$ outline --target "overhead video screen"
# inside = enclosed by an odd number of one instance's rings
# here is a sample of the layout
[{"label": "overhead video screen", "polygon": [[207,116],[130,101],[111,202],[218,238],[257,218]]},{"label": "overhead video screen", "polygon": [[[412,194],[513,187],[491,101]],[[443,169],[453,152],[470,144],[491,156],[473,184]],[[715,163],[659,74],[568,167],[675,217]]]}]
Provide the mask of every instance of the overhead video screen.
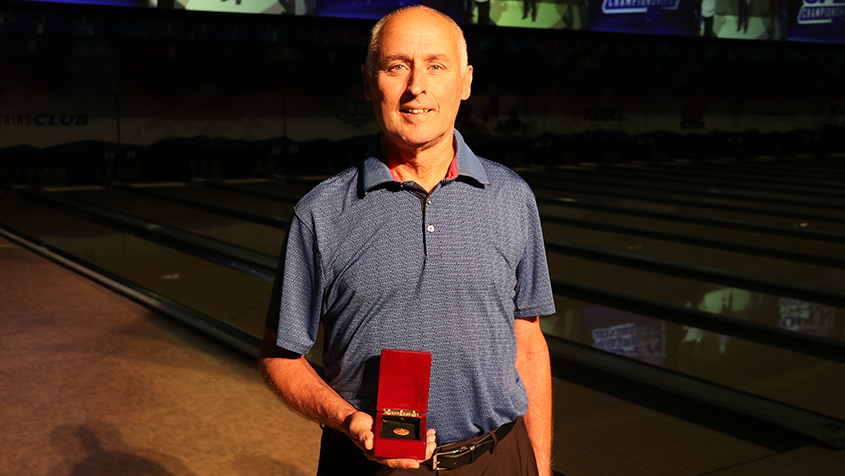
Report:
[{"label": "overhead video screen", "polygon": [[[287,14],[348,18],[377,19],[397,8],[410,5],[423,4],[442,11],[461,24],[548,29],[587,29],[588,0],[484,0],[349,0],[277,0],[283,5],[282,10]],[[195,2],[218,2],[222,0],[189,0]],[[187,8],[193,8],[193,3]]]},{"label": "overhead video screen", "polygon": [[786,40],[834,43],[845,43],[845,0],[793,0],[789,3],[788,18],[790,26]]},{"label": "overhead video screen", "polygon": [[138,7],[138,0],[23,0],[26,1],[32,2],[55,3],[75,4],[84,5],[115,6],[132,7]]},{"label": "overhead video screen", "polygon": [[640,34],[758,40],[781,40],[830,43],[845,43],[845,0],[21,0],[26,1],[171,9],[258,14],[351,18],[376,20],[394,9],[410,5],[423,4],[444,12],[460,24],[543,29],[567,29]]},{"label": "overhead video screen", "polygon": [[733,39],[768,40],[781,40],[785,38],[786,24],[785,2],[778,0],[701,0],[698,13],[700,18],[696,33],[700,36]]},{"label": "overhead video screen", "polygon": [[590,14],[589,29],[595,31],[690,36],[697,34],[698,24],[697,6],[695,1],[688,0],[590,0]]},{"label": "overhead video screen", "polygon": [[589,9],[589,0],[489,0],[483,1],[473,0],[459,1],[464,9],[463,23],[492,26],[549,29],[569,29],[582,30],[587,28]]},{"label": "overhead video screen", "polygon": [[423,4],[444,12],[460,24],[547,29],[587,29],[589,0],[412,0],[228,0],[149,0],[160,4],[165,1],[174,1],[174,8],[202,11],[216,11],[349,18],[377,20],[392,10],[410,5]]},{"label": "overhead video screen", "polygon": [[316,16],[370,19],[376,20],[388,13],[398,8],[409,5],[424,4],[440,11],[448,15],[458,22],[462,22],[464,17],[463,3],[455,0],[415,1],[393,0],[316,0]]}]

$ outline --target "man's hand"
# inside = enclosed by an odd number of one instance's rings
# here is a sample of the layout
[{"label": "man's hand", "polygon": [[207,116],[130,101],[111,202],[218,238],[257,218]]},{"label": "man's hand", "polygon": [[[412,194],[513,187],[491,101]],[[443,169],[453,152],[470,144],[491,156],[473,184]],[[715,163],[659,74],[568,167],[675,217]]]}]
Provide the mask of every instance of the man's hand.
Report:
[{"label": "man's hand", "polygon": [[390,459],[378,458],[373,455],[373,445],[374,441],[373,424],[373,419],[369,414],[362,412],[354,412],[344,421],[343,430],[349,437],[363,452],[367,458],[389,467],[399,469],[414,469],[419,468],[421,462],[431,458],[436,447],[436,433],[434,429],[429,429],[426,434],[426,454],[425,459],[421,460],[407,459]]},{"label": "man's hand", "polygon": [[419,467],[421,462],[431,458],[436,446],[435,439],[435,430],[429,429],[426,435],[426,455],[425,460],[376,458],[373,454],[373,418],[368,414],[358,411],[342,398],[320,378],[303,356],[275,346],[276,334],[266,330],[261,349],[259,367],[266,382],[288,407],[308,419],[339,430],[346,434],[363,452],[367,458],[392,468],[415,469]]}]

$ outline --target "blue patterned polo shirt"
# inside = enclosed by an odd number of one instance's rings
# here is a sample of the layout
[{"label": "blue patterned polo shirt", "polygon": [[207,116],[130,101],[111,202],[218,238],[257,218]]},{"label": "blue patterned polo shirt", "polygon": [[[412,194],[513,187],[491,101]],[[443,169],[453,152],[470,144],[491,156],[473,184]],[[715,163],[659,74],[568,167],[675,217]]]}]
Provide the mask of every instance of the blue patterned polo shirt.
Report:
[{"label": "blue patterned polo shirt", "polygon": [[438,445],[458,441],[487,432],[526,413],[529,403],[516,366],[514,319],[555,313],[539,217],[534,196],[527,184],[508,168],[474,155],[456,130],[458,177],[440,182],[431,192],[423,208],[411,182],[396,182],[380,156],[378,136],[362,162],[319,184],[296,204],[266,325],[269,330],[278,333],[277,346],[298,353],[307,353],[315,341],[320,322],[325,326],[323,357],[327,383],[354,407],[373,415],[376,410],[378,357],[384,348],[426,351],[432,354],[431,382],[427,418],[429,428],[437,429]]}]

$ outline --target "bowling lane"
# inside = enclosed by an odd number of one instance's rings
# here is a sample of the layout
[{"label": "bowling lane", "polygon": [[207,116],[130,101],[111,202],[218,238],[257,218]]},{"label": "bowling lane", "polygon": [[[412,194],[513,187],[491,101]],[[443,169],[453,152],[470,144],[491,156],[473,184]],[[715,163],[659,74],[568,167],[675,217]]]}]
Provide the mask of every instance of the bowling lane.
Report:
[{"label": "bowling lane", "polygon": [[193,200],[218,206],[231,208],[250,213],[255,213],[285,220],[289,220],[293,211],[293,202],[270,199],[224,189],[207,187],[189,184],[150,185],[134,184],[134,186],[179,199]]},{"label": "bowling lane", "polygon": [[75,199],[137,217],[184,230],[277,257],[281,249],[285,234],[284,230],[275,227],[248,222],[182,205],[162,199],[139,195],[112,188],[88,188],[84,189],[53,191],[63,196]]},{"label": "bowling lane", "polygon": [[755,187],[753,178],[741,183],[728,185],[715,183],[711,184],[688,183],[684,181],[678,180],[631,176],[627,177],[617,177],[605,175],[602,171],[577,168],[562,173],[539,175],[535,173],[525,174],[525,178],[534,189],[544,189],[557,190],[565,193],[570,187],[577,188],[588,186],[608,188],[608,190],[634,194],[642,192],[649,193],[656,192],[678,194],[689,194],[750,200],[758,203],[769,201],[774,203],[791,202],[808,205],[814,202],[820,205],[842,205],[845,201],[845,192],[838,188],[828,189],[821,187],[805,187],[800,190],[787,188],[774,190],[760,190]]},{"label": "bowling lane", "polygon": [[768,277],[792,282],[845,291],[845,269],[804,263],[791,260],[773,258],[686,244],[682,242],[646,238],[583,228],[554,223],[544,223],[543,228],[545,239],[552,240],[579,243],[601,248],[666,259],[696,266],[704,266],[754,275],[764,278]]},{"label": "bowling lane", "polygon": [[544,176],[536,176],[541,179],[562,180],[570,179],[573,183],[596,184],[611,182],[622,185],[627,184],[633,187],[656,187],[672,190],[690,187],[690,191],[720,191],[733,194],[773,194],[785,199],[800,199],[800,195],[823,196],[841,199],[845,198],[845,179],[835,175],[820,175],[812,178],[793,175],[772,176],[764,173],[754,172],[741,173],[735,170],[727,170],[715,171],[703,170],[696,165],[636,164],[637,163],[594,166],[575,166],[553,169]]},{"label": "bowling lane", "polygon": [[263,322],[272,285],[270,280],[245,273],[112,229],[73,215],[36,203],[14,194],[0,194],[0,222],[15,232],[34,238],[77,259],[146,288],[164,299],[183,304],[257,338],[263,334]]},{"label": "bowling lane", "polygon": [[677,169],[708,173],[723,173],[733,176],[739,176],[760,177],[764,180],[809,181],[827,182],[840,181],[845,181],[845,168],[835,161],[820,159],[816,160],[782,161],[752,159],[748,160],[677,161],[648,164],[648,169]]},{"label": "bowling lane", "polygon": [[845,198],[845,193],[842,189],[843,183],[839,181],[833,180],[829,177],[822,179],[804,179],[796,177],[792,179],[772,177],[765,174],[715,173],[681,167],[671,169],[625,164],[599,168],[602,176],[647,181],[657,181],[669,184],[680,184],[701,185],[713,188],[721,188],[749,190],[772,193],[817,195],[821,194]]},{"label": "bowling lane", "polygon": [[537,187],[533,190],[537,196],[542,199],[575,198],[611,203],[615,200],[625,203],[640,203],[645,207],[656,207],[660,209],[675,209],[688,208],[760,215],[801,222],[823,223],[828,222],[842,224],[845,220],[845,200],[840,203],[822,205],[816,200],[811,199],[797,200],[785,200],[777,203],[769,201],[756,201],[738,198],[721,197],[717,194],[704,195],[679,192],[663,192],[651,190],[622,188],[591,185],[570,185],[563,189],[557,189]]},{"label": "bowling lane", "polygon": [[288,180],[284,179],[270,180],[261,179],[259,180],[228,180],[224,182],[229,184],[257,190],[299,196],[303,196],[322,180],[329,177],[295,177]]},{"label": "bowling lane", "polygon": [[[646,198],[647,192],[641,196],[633,195],[630,198],[606,195],[601,191],[594,193],[573,190],[548,192],[543,190],[535,190],[539,200],[547,199],[556,200],[578,200],[606,205],[680,214],[690,217],[699,217],[707,219],[732,220],[744,223],[751,223],[769,226],[810,230],[817,230],[823,232],[841,234],[845,242],[845,214],[840,210],[834,210],[829,213],[825,210],[808,212],[802,211],[781,211],[773,206],[763,207],[755,205],[748,209],[743,210],[738,202],[725,200],[720,205],[733,206],[731,210],[723,207],[709,208],[705,205],[699,206],[694,203],[681,203],[670,200],[650,200]],[[841,207],[845,211],[845,201]]]},{"label": "bowling lane", "polygon": [[548,253],[548,259],[552,277],[566,281],[661,302],[768,325],[836,340],[845,340],[845,309],[825,304],[810,302],[792,297],[758,292],[712,283],[683,278],[555,253]]},{"label": "bowling lane", "polygon": [[[845,258],[845,242],[824,241],[785,236],[720,227],[655,218],[627,215],[624,209],[617,212],[584,209],[570,206],[565,203],[551,204],[542,202],[538,204],[541,216],[560,216],[602,223],[609,223],[618,225],[700,237],[705,237],[744,244],[761,246],[788,251],[796,250],[819,255]],[[544,222],[544,228],[552,225]]]},{"label": "bowling lane", "polygon": [[[706,474],[722,468],[736,466],[775,454],[775,451],[673,417],[655,410],[631,403],[585,387],[555,378],[553,382],[554,438],[553,456],[557,468],[565,471],[567,476],[649,476],[658,475],[691,476]],[[692,451],[678,451],[680,441],[684,447],[696,449]]]},{"label": "bowling lane", "polygon": [[[845,389],[845,365],[732,337],[577,300],[556,296],[557,314],[540,319],[544,333],[698,378],[840,419],[845,419],[845,408],[841,404]],[[640,277],[623,274],[623,279],[635,281]]]}]

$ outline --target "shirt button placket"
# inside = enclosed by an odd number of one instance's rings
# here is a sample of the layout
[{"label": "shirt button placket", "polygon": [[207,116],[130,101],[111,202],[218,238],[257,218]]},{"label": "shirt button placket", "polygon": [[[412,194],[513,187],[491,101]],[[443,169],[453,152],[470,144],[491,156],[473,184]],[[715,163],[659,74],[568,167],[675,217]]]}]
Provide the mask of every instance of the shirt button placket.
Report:
[{"label": "shirt button placket", "polygon": [[[433,224],[429,224],[427,227],[427,229],[429,233],[433,233],[435,230],[435,228]],[[426,203],[429,205],[433,204],[432,203],[432,198],[430,194],[426,199]]]}]

